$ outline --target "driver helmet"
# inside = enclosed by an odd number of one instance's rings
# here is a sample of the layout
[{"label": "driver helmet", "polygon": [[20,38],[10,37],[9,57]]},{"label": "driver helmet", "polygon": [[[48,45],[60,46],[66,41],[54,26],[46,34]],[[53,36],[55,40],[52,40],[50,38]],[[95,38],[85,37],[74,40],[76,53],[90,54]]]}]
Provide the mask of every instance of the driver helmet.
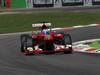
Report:
[{"label": "driver helmet", "polygon": [[49,30],[44,30],[42,31],[44,34],[48,34],[49,32]]}]

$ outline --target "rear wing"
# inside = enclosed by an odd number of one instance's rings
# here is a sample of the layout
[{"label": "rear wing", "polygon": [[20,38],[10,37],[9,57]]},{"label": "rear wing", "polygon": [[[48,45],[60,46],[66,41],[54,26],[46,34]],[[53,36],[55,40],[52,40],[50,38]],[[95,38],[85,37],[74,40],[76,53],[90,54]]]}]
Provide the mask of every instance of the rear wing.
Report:
[{"label": "rear wing", "polygon": [[52,26],[51,25],[51,23],[38,23],[36,24],[32,24],[32,27],[42,27],[44,25],[48,27]]}]

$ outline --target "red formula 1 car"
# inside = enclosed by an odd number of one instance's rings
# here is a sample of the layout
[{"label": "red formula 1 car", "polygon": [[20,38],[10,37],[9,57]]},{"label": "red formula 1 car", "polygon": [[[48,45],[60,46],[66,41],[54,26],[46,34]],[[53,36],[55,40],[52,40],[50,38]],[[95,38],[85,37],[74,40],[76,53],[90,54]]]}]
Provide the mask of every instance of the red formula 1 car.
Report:
[{"label": "red formula 1 car", "polygon": [[66,54],[71,53],[72,53],[73,49],[72,48],[72,42],[70,34],[58,33],[51,30],[51,23],[42,23],[38,24],[32,24],[33,27],[37,28],[41,28],[41,30],[39,31],[34,31],[33,30],[32,35],[26,34],[22,34],[21,37],[21,53],[22,51],[25,55],[36,54],[43,54],[41,53],[48,54],[57,53],[62,52]]}]

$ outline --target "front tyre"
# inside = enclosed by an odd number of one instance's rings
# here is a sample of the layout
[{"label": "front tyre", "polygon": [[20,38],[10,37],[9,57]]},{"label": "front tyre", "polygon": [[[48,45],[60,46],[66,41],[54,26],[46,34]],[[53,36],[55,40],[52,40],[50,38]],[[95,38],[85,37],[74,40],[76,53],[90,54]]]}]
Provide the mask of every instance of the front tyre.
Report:
[{"label": "front tyre", "polygon": [[26,34],[22,34],[20,38],[21,42],[21,52],[25,52],[25,49],[26,51],[29,46],[32,47],[32,39],[30,35]]},{"label": "front tyre", "polygon": [[69,34],[64,34],[63,40],[64,39],[63,43],[64,43],[66,49],[64,50],[64,54],[71,54],[73,50],[72,47],[72,42],[71,35]]},{"label": "front tyre", "polygon": [[64,54],[72,54],[72,48],[68,48],[70,49],[65,50],[67,49],[64,50]]}]

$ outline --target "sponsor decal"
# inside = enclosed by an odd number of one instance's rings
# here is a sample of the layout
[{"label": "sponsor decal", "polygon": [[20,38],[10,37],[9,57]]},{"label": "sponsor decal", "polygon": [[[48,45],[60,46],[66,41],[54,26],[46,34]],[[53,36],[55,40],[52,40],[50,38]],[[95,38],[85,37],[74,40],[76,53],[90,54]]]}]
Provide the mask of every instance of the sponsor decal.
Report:
[{"label": "sponsor decal", "polygon": [[52,4],[54,2],[51,0],[34,0],[34,4]]},{"label": "sponsor decal", "polygon": [[83,0],[63,0],[64,3],[72,3],[79,2],[83,2]]},{"label": "sponsor decal", "polygon": [[43,25],[50,26],[51,26],[51,23],[40,23],[36,24],[32,24],[32,27],[42,27]]}]

